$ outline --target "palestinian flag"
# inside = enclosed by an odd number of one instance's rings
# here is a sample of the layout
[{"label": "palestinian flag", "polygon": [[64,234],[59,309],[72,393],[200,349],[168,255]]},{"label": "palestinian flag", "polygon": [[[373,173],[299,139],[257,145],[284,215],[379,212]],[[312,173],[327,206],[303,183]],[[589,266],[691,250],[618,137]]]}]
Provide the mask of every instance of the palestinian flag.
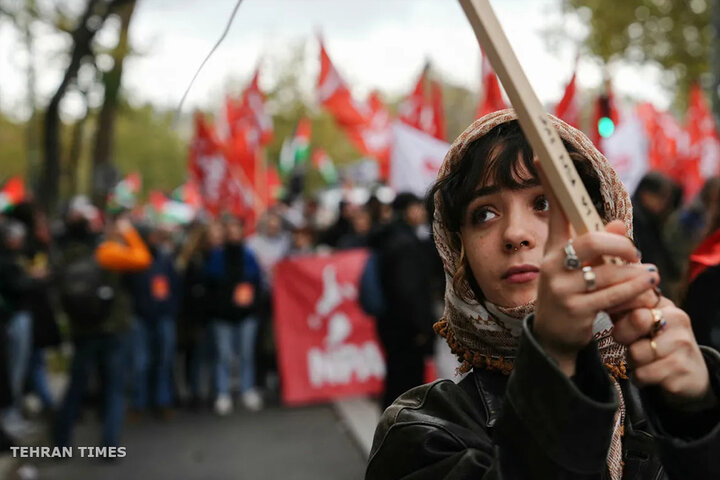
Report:
[{"label": "palestinian flag", "polygon": [[26,195],[25,182],[19,177],[10,177],[0,192],[0,212],[6,212],[11,210],[16,206],[25,200]]},{"label": "palestinian flag", "polygon": [[280,153],[279,166],[280,172],[283,177],[287,177],[292,172],[296,166],[301,166],[305,164],[310,156],[311,124],[310,120],[306,118],[301,118],[296,127],[293,137],[289,141],[286,137]]},{"label": "palestinian flag", "polygon": [[142,181],[139,173],[135,172],[129,174],[115,186],[109,195],[108,202],[108,209],[111,211],[131,210],[137,203],[137,198],[141,189]]},{"label": "palestinian flag", "polygon": [[339,174],[332,160],[323,149],[316,149],[313,153],[312,158],[313,166],[318,170],[326,184],[334,184],[338,182]]}]

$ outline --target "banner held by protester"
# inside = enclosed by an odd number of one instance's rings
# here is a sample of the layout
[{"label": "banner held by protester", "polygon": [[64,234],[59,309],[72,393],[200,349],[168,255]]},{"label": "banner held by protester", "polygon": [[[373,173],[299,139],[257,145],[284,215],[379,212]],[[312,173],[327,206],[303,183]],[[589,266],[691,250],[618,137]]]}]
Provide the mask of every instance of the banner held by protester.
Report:
[{"label": "banner held by protester", "polygon": [[385,374],[385,361],[376,336],[374,321],[363,313],[357,301],[359,280],[368,255],[365,250],[354,250],[327,256],[308,256],[284,260],[275,267],[275,284],[274,307],[279,370],[282,390],[282,399],[285,404],[294,405],[321,402],[354,395],[371,395],[381,393]]}]

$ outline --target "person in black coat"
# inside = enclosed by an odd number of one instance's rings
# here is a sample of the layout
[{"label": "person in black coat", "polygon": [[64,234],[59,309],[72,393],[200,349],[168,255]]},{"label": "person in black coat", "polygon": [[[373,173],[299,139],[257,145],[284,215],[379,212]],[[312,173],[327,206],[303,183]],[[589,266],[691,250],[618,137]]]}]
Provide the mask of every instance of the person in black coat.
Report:
[{"label": "person in black coat", "polygon": [[441,265],[427,228],[427,213],[421,199],[411,193],[400,193],[393,204],[398,218],[386,230],[375,234],[371,243],[379,254],[382,287],[387,304],[386,312],[377,321],[377,331],[385,351],[387,368],[382,402],[383,408],[391,404],[401,393],[424,382],[425,358],[433,353],[433,336],[432,326],[435,321],[433,305],[438,278],[442,278]]},{"label": "person in black coat", "polygon": [[633,231],[634,239],[638,249],[643,253],[643,262],[656,265],[661,275],[661,288],[674,296],[679,278],[679,267],[680,259],[673,258],[665,242],[663,235],[663,227],[668,215],[673,211],[673,193],[676,187],[671,180],[658,172],[650,172],[641,180],[632,198],[633,212]]}]

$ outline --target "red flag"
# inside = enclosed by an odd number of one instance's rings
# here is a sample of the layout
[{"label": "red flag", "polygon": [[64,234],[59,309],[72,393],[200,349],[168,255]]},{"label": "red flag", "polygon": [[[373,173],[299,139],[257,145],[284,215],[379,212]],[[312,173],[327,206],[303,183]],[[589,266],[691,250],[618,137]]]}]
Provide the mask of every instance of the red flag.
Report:
[{"label": "red flag", "polygon": [[378,162],[379,168],[379,175],[381,179],[387,180],[390,172],[390,152],[392,140],[391,122],[391,118],[388,110],[380,98],[378,91],[372,91],[368,99],[368,105],[371,113],[369,121],[362,125],[356,128],[347,130],[349,137],[360,151],[375,158]]},{"label": "red flag", "polygon": [[414,89],[398,106],[399,119],[410,126],[422,130],[420,118],[423,107],[426,103],[425,96],[425,86],[428,70],[429,72],[429,63],[426,64],[423,69]]},{"label": "red flag", "polygon": [[321,71],[318,83],[317,90],[320,103],[332,113],[336,121],[345,131],[351,141],[359,151],[377,159],[382,178],[386,178],[389,173],[389,162],[391,138],[390,119],[389,112],[381,100],[377,92],[372,92],[366,104],[360,104],[354,101],[344,82],[332,64],[321,40]]},{"label": "red flag", "polygon": [[260,145],[265,145],[272,141],[274,134],[273,123],[272,118],[267,111],[265,107],[265,97],[259,88],[258,81],[260,72],[260,68],[258,67],[249,86],[245,90],[242,97],[242,104],[258,133]]},{"label": "red flag", "polygon": [[720,230],[717,230],[703,241],[690,256],[689,273],[689,277],[691,282],[706,269],[711,266],[720,264]]},{"label": "red flag", "polygon": [[[429,80],[429,62],[424,67],[412,93],[405,98],[398,107],[400,120],[409,125],[439,139],[444,140],[445,122],[442,104],[442,92],[438,82]],[[430,91],[427,90],[425,85],[430,81]]]},{"label": "red flag", "polygon": [[438,139],[444,141],[446,140],[445,125],[445,120],[442,97],[442,89],[440,83],[436,81],[432,81],[432,99],[433,109],[434,129],[433,136]]},{"label": "red flag", "polygon": [[566,87],[564,94],[562,98],[556,107],[555,112],[555,116],[563,120],[567,123],[579,129],[580,121],[580,101],[579,96],[577,93],[576,78],[577,68],[577,61],[576,66],[570,81]]},{"label": "red flag", "polygon": [[683,169],[692,175],[692,181],[685,182],[685,189],[686,199],[691,199],[702,187],[705,180],[720,174],[720,142],[712,113],[700,84],[695,84],[691,87],[686,120],[686,131],[688,135],[688,156]]},{"label": "red flag", "polygon": [[320,103],[332,113],[339,124],[344,127],[352,127],[364,124],[367,122],[368,113],[367,108],[355,102],[347,86],[332,63],[321,39],[320,38],[321,69],[317,87],[317,94]]},{"label": "red flag", "polygon": [[217,215],[230,203],[237,197],[237,190],[231,185],[233,178],[227,160],[224,155],[224,150],[215,133],[213,126],[207,122],[199,111],[195,116],[195,134],[190,148],[189,163],[189,169],[192,177],[198,186],[203,205],[211,215]]},{"label": "red flag", "polygon": [[667,175],[683,187],[684,196],[686,200],[692,197],[702,185],[698,169],[697,162],[693,162],[689,153],[688,133],[680,125],[673,115],[667,112],[658,111],[654,106],[648,103],[642,103],[637,106],[637,112],[644,124],[649,146],[648,159],[649,168]]},{"label": "red flag", "polygon": [[157,212],[161,212],[165,204],[168,200],[166,196],[161,192],[157,190],[151,190],[148,195],[148,199],[150,204]]},{"label": "red flag", "polygon": [[508,108],[502,96],[499,81],[493,70],[491,65],[483,51],[482,53],[482,80],[484,96],[482,101],[479,102],[476,117],[479,118],[495,111]]},{"label": "red flag", "polygon": [[12,205],[16,205],[23,202],[26,197],[26,191],[25,184],[23,179],[19,177],[13,177],[8,179],[4,186],[2,190],[2,194],[6,196],[8,201]]},{"label": "red flag", "polygon": [[237,130],[224,146],[225,154],[230,165],[234,167],[240,167],[244,176],[247,178],[251,186],[255,189],[255,176],[260,156],[260,147],[258,133],[259,132],[245,121],[237,126]]},{"label": "red flag", "polygon": [[264,204],[269,208],[276,204],[280,197],[282,190],[282,183],[278,171],[274,166],[270,166],[267,170],[267,179],[266,188],[264,192],[265,197],[263,199]]}]

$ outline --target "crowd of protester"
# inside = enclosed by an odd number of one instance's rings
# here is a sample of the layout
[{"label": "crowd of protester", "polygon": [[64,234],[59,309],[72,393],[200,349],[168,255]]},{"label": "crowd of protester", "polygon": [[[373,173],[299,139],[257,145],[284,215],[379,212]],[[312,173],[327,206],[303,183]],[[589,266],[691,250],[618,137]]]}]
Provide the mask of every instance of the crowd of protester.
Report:
[{"label": "crowd of protester", "polygon": [[[284,258],[352,248],[369,248],[383,302],[375,312],[378,334],[387,356],[386,390],[380,401],[385,407],[404,391],[424,382],[425,361],[436,345],[433,324],[439,317],[444,290],[444,272],[434,247],[424,200],[408,192],[396,195],[383,186],[362,200],[349,195],[339,202],[335,221],[325,222],[317,201],[283,202],[264,214],[254,229],[237,218],[222,216],[180,227],[133,218],[127,211],[102,214],[83,197],[73,199],[56,225],[29,202],[16,206],[0,218],[0,364],[0,442],[4,449],[37,433],[44,420],[53,445],[70,446],[73,428],[88,399],[96,401],[102,413],[102,446],[119,446],[123,421],[140,421],[149,414],[170,421],[178,408],[211,409],[218,415],[228,415],[239,408],[255,412],[277,398],[278,381],[272,325],[273,267]],[[720,305],[698,306],[694,298],[720,298],[696,293],[718,289],[720,266],[710,265],[690,281],[689,258],[697,246],[720,228],[720,180],[710,180],[695,200],[683,204],[679,188],[669,179],[652,172],[641,181],[633,197],[635,239],[646,263],[658,265],[664,293],[698,315],[697,340],[720,349]],[[51,373],[64,373],[68,379],[63,389],[51,388]],[[37,399],[34,416],[28,412],[28,397]],[[52,366],[46,363],[52,350]]]}]

